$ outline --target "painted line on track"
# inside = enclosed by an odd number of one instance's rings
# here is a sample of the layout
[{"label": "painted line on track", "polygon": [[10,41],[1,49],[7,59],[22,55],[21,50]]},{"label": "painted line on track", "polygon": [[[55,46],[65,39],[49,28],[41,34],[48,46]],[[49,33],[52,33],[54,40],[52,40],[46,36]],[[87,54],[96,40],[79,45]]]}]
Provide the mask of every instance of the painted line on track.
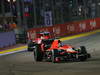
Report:
[{"label": "painted line on track", "polygon": [[[59,39],[62,41],[69,40],[73,39],[87,36],[100,32],[100,28],[99,30],[91,31],[92,32],[87,32],[76,35],[66,37]],[[0,56],[9,54],[13,53],[27,50],[27,46],[25,46],[27,45],[23,46],[11,49],[5,50],[0,52]]]},{"label": "painted line on track", "polygon": [[0,56],[13,53],[23,51],[27,50],[27,46],[20,46],[20,47],[9,49],[2,51],[0,51]]}]

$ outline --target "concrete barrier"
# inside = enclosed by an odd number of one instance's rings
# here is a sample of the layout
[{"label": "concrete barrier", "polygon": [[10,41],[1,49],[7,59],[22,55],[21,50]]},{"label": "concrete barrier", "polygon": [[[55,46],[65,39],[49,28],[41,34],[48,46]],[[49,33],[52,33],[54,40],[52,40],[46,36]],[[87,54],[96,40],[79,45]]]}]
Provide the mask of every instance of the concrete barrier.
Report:
[{"label": "concrete barrier", "polygon": [[28,30],[27,32],[28,36],[27,34],[29,40],[32,39],[36,38],[38,36],[36,34],[37,32],[48,31],[50,32],[52,37],[62,37],[60,36],[64,37],[63,36],[73,35],[81,33],[88,32],[95,30],[100,29],[100,18],[93,18],[95,19],[90,19],[78,21],[67,22],[63,24],[56,24],[52,26],[39,28],[33,28]]}]

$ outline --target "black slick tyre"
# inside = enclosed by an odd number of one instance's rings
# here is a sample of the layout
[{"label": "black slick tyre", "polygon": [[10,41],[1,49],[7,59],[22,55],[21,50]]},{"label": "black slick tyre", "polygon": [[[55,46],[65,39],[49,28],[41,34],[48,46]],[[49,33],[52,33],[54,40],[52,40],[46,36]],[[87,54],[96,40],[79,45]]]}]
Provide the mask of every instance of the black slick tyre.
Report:
[{"label": "black slick tyre", "polygon": [[42,61],[43,59],[43,54],[39,46],[40,45],[36,45],[33,52],[34,54],[34,60],[37,61]]}]

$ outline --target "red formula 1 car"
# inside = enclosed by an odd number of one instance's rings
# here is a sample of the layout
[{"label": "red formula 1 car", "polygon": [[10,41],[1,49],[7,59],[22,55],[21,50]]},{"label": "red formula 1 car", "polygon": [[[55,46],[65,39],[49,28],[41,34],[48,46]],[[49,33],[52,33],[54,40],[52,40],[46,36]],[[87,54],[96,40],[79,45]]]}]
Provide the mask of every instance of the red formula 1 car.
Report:
[{"label": "red formula 1 car", "polygon": [[68,61],[84,61],[88,58],[90,58],[90,54],[88,53],[87,52],[85,47],[83,46],[78,47],[80,48],[75,48],[70,45],[62,45],[60,40],[56,39],[46,39],[48,40],[45,39],[41,41],[43,42],[40,44],[39,44],[34,45],[33,49],[34,47],[33,53],[34,51],[34,59],[37,61],[42,61],[42,60],[54,62],[55,64],[55,62]]},{"label": "red formula 1 car", "polygon": [[42,49],[44,47],[42,47],[44,42],[43,41],[43,40],[47,40],[51,38],[50,33],[51,32],[38,32],[36,35],[38,36],[34,39],[29,40],[28,43],[28,51],[33,51],[34,48],[32,47],[36,47],[34,46],[39,45],[40,47],[40,44]]}]

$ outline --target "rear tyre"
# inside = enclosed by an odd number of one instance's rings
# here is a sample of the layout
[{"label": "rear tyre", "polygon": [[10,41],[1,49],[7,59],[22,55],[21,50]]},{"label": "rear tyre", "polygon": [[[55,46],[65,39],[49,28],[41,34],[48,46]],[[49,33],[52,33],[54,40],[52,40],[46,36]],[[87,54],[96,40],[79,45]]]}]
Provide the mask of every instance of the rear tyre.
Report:
[{"label": "rear tyre", "polygon": [[43,53],[40,48],[39,45],[36,45],[33,52],[34,54],[34,60],[37,61],[42,61],[43,59]]}]

